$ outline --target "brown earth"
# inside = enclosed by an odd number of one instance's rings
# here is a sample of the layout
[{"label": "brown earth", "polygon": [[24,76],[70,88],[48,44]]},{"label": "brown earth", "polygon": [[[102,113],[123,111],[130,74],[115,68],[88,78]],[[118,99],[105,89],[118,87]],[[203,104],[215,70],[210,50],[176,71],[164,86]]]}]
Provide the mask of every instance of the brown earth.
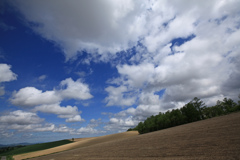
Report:
[{"label": "brown earth", "polygon": [[33,152],[22,154],[14,156],[14,158],[15,160],[19,160],[29,158],[41,156],[64,151],[73,149],[78,148],[78,149],[84,147],[95,145],[100,143],[112,141],[127,138],[133,136],[138,135],[138,133],[137,131],[133,131],[131,132],[127,132],[115,134],[98,137],[84,138],[75,138],[74,141],[76,142],[68,144],[52,148],[44,150]]},{"label": "brown earth", "polygon": [[34,158],[31,160],[77,160],[116,159],[120,160],[134,159],[140,160],[155,159],[170,160],[174,159],[183,160],[195,159],[197,160],[201,159],[230,160],[240,160],[240,112],[232,114],[196,122],[171,128],[146,134],[133,136],[125,138],[121,138],[116,140],[111,140],[107,142],[101,142],[87,146],[45,156]]}]

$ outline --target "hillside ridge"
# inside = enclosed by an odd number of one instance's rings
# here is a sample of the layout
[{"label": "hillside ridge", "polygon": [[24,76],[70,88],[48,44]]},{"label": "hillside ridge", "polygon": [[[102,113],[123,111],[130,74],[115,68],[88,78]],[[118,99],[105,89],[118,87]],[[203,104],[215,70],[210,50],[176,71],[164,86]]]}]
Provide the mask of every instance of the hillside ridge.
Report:
[{"label": "hillside ridge", "polygon": [[15,160],[19,160],[28,158],[41,156],[50,154],[58,152],[62,152],[68,150],[85,147],[91,146],[102,143],[106,143],[112,141],[114,141],[127,138],[133,136],[138,135],[138,132],[136,131],[132,131],[130,132],[126,132],[114,134],[102,136],[100,137],[81,138],[75,139],[75,142],[73,143],[68,144],[52,148],[44,150],[33,152],[23,154],[15,155],[14,158]]},{"label": "hillside ridge", "polygon": [[239,151],[240,149],[240,112],[212,118],[187,124],[166,129],[145,134],[133,136],[125,139],[121,139],[114,141],[110,141],[107,143],[100,143],[93,145],[53,154],[42,157],[31,158],[34,160],[47,159],[54,159],[63,160],[67,159],[71,160],[76,159],[136,159],[140,160],[143,159],[176,159],[180,160],[187,159],[240,159]]}]

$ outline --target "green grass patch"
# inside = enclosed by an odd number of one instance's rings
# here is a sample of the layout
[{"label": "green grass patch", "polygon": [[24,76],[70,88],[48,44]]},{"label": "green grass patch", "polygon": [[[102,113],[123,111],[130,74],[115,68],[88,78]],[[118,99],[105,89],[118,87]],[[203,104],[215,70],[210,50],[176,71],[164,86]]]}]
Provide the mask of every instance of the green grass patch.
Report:
[{"label": "green grass patch", "polygon": [[45,143],[31,145],[19,148],[9,151],[5,152],[0,154],[0,156],[7,155],[16,155],[26,153],[37,151],[43,150],[59,146],[71,143],[74,141],[66,140],[59,140],[61,141],[57,141]]}]

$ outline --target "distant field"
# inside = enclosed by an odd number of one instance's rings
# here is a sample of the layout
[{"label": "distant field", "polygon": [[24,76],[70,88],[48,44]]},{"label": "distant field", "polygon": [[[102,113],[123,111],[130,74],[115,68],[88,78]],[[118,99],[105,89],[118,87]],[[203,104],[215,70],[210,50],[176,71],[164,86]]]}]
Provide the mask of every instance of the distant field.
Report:
[{"label": "distant field", "polygon": [[75,139],[76,142],[73,143],[60,146],[49,149],[39,151],[35,152],[28,153],[14,156],[15,160],[25,159],[27,158],[36,157],[40,156],[64,151],[78,148],[77,149],[95,145],[109,142],[119,140],[126,139],[126,138],[138,135],[138,133],[137,131],[133,131],[131,132],[127,132],[115,134],[98,137],[87,138],[83,138]]},{"label": "distant field", "polygon": [[42,150],[48,149],[51,148],[58,146],[59,146],[63,145],[68,144],[73,142],[69,140],[62,140],[53,142],[45,143],[44,143],[32,145],[27,146],[12,150],[11,151],[0,154],[0,156],[5,155],[16,155],[26,153]]},{"label": "distant field", "polygon": [[[59,160],[73,160],[78,159],[85,160],[110,159],[108,160],[121,159],[129,160],[130,159],[144,160],[151,159],[171,160],[173,159],[182,160],[197,159],[195,160],[205,159],[224,160],[226,159],[231,160],[240,159],[240,112],[228,115],[217,117],[188,124],[167,129],[141,135],[134,135],[124,138],[117,139],[117,136],[111,136],[100,139],[90,139],[90,143],[85,143],[89,145],[78,146],[74,149],[41,157],[32,158],[32,160],[48,160],[52,159]],[[123,137],[125,136],[120,134],[118,135]],[[111,140],[107,141],[109,137]],[[76,142],[72,144],[78,143]]]}]

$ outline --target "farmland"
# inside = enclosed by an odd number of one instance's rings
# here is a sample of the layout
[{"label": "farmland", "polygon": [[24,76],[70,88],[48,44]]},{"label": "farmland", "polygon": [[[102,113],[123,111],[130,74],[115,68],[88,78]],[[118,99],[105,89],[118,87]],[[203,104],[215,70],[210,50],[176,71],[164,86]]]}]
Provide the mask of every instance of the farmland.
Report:
[{"label": "farmland", "polygon": [[33,152],[41,150],[45,150],[50,148],[54,148],[54,147],[63,145],[68,144],[73,142],[69,140],[61,140],[59,141],[50,142],[46,143],[43,143],[31,145],[20,147],[12,147],[13,149],[6,152],[0,154],[0,156],[3,155],[15,155],[22,154],[26,153]]},{"label": "farmland", "polygon": [[[75,143],[64,145],[64,147],[70,145],[80,143],[72,148],[66,148],[68,150],[61,152],[44,156],[40,156],[32,159],[34,160],[47,159],[57,159],[61,160],[70,159],[128,159],[177,159],[181,160],[186,159],[240,159],[239,150],[240,152],[240,112],[230,114],[187,124],[162,130],[141,135],[137,135],[136,132],[129,132],[101,137],[97,137],[86,140],[82,139],[84,143],[75,142]],[[14,157],[16,159],[21,159],[22,154]],[[36,155],[33,151],[32,156]]]}]

